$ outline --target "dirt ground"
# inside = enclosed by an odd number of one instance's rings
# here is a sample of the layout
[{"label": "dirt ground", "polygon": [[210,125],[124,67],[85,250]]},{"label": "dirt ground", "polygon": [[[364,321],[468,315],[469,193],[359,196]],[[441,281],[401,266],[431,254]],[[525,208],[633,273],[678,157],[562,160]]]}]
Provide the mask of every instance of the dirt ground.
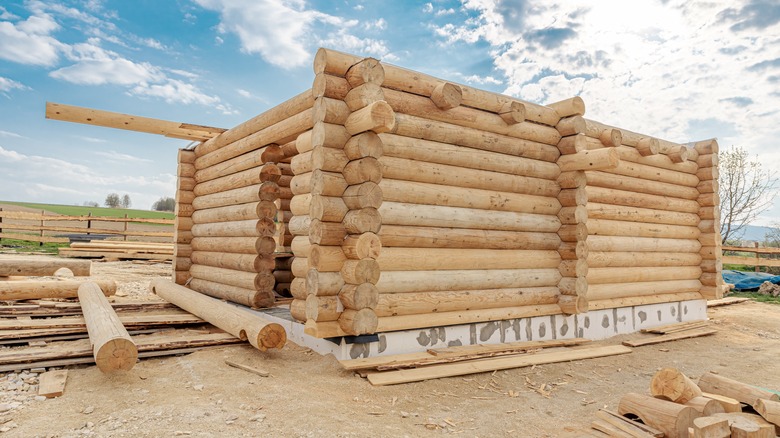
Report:
[{"label": "dirt ground", "polygon": [[[632,391],[646,392],[651,376],[661,367],[676,366],[694,379],[710,369],[722,375],[767,388],[780,389],[780,376],[775,361],[780,359],[780,306],[753,302],[711,309],[709,315],[719,332],[713,336],[637,348],[627,355],[518,369],[386,387],[373,387],[365,380],[342,369],[332,356],[324,357],[291,343],[280,351],[261,353],[246,345],[202,351],[184,356],[142,360],[128,373],[104,376],[95,366],[71,367],[64,396],[43,401],[8,390],[2,379],[19,379],[19,375],[0,377],[0,423],[3,436],[28,437],[151,437],[174,436],[211,437],[267,436],[294,437],[404,437],[455,435],[471,437],[554,437],[563,435],[565,425],[587,427],[599,407],[615,408],[622,394]],[[121,299],[157,299],[144,289],[152,278],[167,276],[169,264],[140,265],[129,262],[93,263],[93,276],[119,281]],[[225,365],[226,358],[271,372],[270,377],[265,378]],[[603,343],[615,345],[628,337],[621,335]]]}]

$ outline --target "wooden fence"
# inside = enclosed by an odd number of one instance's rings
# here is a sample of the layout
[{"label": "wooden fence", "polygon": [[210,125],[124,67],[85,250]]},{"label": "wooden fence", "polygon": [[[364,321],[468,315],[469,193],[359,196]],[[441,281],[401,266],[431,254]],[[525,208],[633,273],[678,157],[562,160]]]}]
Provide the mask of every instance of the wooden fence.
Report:
[{"label": "wooden fence", "polygon": [[[723,246],[722,249],[724,253],[722,260],[722,264],[731,264],[751,266],[755,267],[757,273],[760,267],[780,267],[780,259],[776,258],[762,258],[761,255],[780,255],[780,248],[737,247]],[[727,252],[734,252],[751,253],[755,255],[751,257],[749,256],[727,255]]]},{"label": "wooden fence", "polygon": [[[123,240],[127,240],[128,236],[140,237],[173,238],[173,230],[159,231],[134,230],[127,225],[131,223],[138,223],[164,225],[173,225],[174,219],[129,218],[127,214],[123,217],[102,217],[89,215],[85,216],[48,215],[43,211],[37,213],[13,211],[4,211],[0,207],[0,239],[11,239],[44,243],[69,243],[69,238],[61,234],[109,234],[123,237]],[[121,227],[106,225],[120,223]]]}]

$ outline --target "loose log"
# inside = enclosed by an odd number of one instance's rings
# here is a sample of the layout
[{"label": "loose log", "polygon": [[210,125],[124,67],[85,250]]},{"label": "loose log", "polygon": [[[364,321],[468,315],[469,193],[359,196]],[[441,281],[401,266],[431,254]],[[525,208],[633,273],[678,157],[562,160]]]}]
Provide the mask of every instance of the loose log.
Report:
[{"label": "loose log", "polygon": [[345,255],[351,259],[377,259],[381,252],[381,239],[374,233],[363,233],[359,235],[351,235],[342,239],[341,245]]},{"label": "loose log", "polygon": [[588,202],[587,207],[588,218],[623,221],[635,221],[641,223],[647,223],[664,224],[686,226],[698,226],[700,221],[698,214],[667,211],[663,210],[647,208],[618,206],[606,203]]},{"label": "loose log", "polygon": [[357,210],[365,208],[374,208],[376,209],[380,207],[384,198],[383,191],[377,183],[369,181],[364,183],[348,187],[342,196],[344,204],[351,210]]},{"label": "loose log", "polygon": [[686,200],[664,196],[652,195],[591,186],[586,186],[584,190],[586,191],[588,200],[592,202],[643,208],[650,208],[654,209],[687,213],[698,213],[700,208],[698,201]]},{"label": "loose log", "polygon": [[557,269],[506,269],[502,270],[451,270],[429,271],[395,271],[383,272],[377,284],[380,293],[390,293],[459,290],[482,289],[497,289],[529,287],[556,286],[561,278],[560,274]]},{"label": "loose log", "polygon": [[338,323],[342,330],[347,333],[352,335],[371,334],[377,332],[378,320],[373,310],[369,309],[354,310],[350,309],[346,309],[339,317]]},{"label": "loose log", "polygon": [[629,393],[624,395],[619,404],[618,413],[622,415],[634,415],[638,417],[646,424],[663,432],[665,437],[672,438],[684,438],[688,436],[688,428],[692,426],[694,420],[700,416],[694,408],[635,393]]},{"label": "loose log", "polygon": [[345,214],[342,223],[349,234],[359,234],[369,232],[374,233],[378,233],[382,224],[382,217],[377,209],[371,208],[364,208],[359,210],[351,210]]},{"label": "loose log", "polygon": [[510,269],[533,268],[557,268],[560,263],[560,257],[556,251],[552,250],[543,251],[513,250],[470,249],[466,251],[456,248],[411,248],[383,247],[377,260],[382,272],[393,271],[463,270],[472,269]]},{"label": "loose log", "polygon": [[723,419],[727,420],[731,431],[731,437],[736,438],[772,438],[776,436],[775,431],[775,426],[768,422],[758,415],[739,412],[741,413],[724,413],[714,414],[715,418]]},{"label": "loose log", "polygon": [[197,237],[193,239],[191,244],[194,251],[218,252],[259,255],[272,254],[276,248],[276,241],[270,237],[251,238],[241,237]]},{"label": "loose log", "polygon": [[698,385],[702,391],[709,393],[717,394],[732,398],[752,406],[760,399],[775,401],[780,401],[780,396],[774,393],[754,387],[750,385],[709,372],[702,375],[699,379]]},{"label": "loose log", "polygon": [[218,252],[193,251],[191,257],[191,261],[195,264],[246,272],[268,272],[274,270],[276,263],[273,257],[268,256],[260,257],[254,254],[241,254]]},{"label": "loose log", "polygon": [[479,150],[455,145],[385,133],[380,135],[385,155],[411,160],[450,165],[475,169],[548,179],[556,179],[561,172],[557,164],[533,159],[485,150]]},{"label": "loose log", "polygon": [[273,289],[266,291],[260,291],[252,289],[247,289],[236,286],[219,283],[201,279],[194,278],[189,282],[189,287],[193,290],[212,297],[237,303],[249,307],[256,308],[269,307],[273,305],[275,299]]},{"label": "loose log", "polygon": [[556,233],[519,232],[473,229],[383,225],[379,233],[384,248],[393,247],[434,248],[502,249],[548,250],[557,249],[560,245],[560,239]]},{"label": "loose log", "polygon": [[590,268],[621,267],[661,267],[668,266],[673,267],[696,266],[700,266],[702,262],[702,256],[696,253],[659,253],[637,252],[612,252],[590,251],[587,259],[587,263]]},{"label": "loose log", "polygon": [[468,128],[449,123],[434,121],[420,117],[396,113],[396,126],[391,132],[397,135],[468,147],[550,162],[555,162],[560,154],[557,147],[542,143],[488,132],[480,129]]},{"label": "loose log", "polygon": [[306,280],[306,289],[308,295],[321,296],[334,296],[339,294],[345,284],[340,272],[320,272],[314,268],[307,271]]},{"label": "loose log", "polygon": [[726,419],[714,417],[701,417],[695,419],[689,436],[692,438],[730,438],[732,435],[728,420]]},{"label": "loose log", "polygon": [[725,412],[729,413],[734,412],[742,413],[742,406],[740,402],[732,398],[723,396],[721,395],[703,392],[703,397],[709,398],[709,399],[717,401],[723,408]]},{"label": "loose log", "polygon": [[106,373],[117,371],[127,371],[133,368],[138,359],[138,349],[98,285],[93,282],[86,282],[79,287],[78,292],[79,299],[86,323],[95,362],[100,371]]},{"label": "loose log", "polygon": [[605,172],[594,171],[586,173],[587,184],[589,185],[611,189],[622,190],[653,195],[667,196],[691,200],[697,200],[701,194],[696,188],[654,181],[650,185],[646,179],[616,175]]},{"label": "loose log", "polygon": [[753,406],[754,408],[763,418],[777,426],[780,426],[780,402],[776,401],[762,399],[758,399]]},{"label": "loose log", "polygon": [[523,288],[425,292],[395,293],[379,293],[375,310],[378,317],[383,317],[404,315],[427,314],[443,312],[503,308],[532,305],[553,304],[558,303],[558,290],[554,287]]},{"label": "loose log", "polygon": [[684,403],[687,407],[688,406],[692,407],[705,416],[713,415],[719,413],[724,413],[725,411],[723,407],[720,403],[716,401],[702,396],[698,396],[691,399]]},{"label": "loose log", "polygon": [[343,150],[349,160],[353,160],[366,157],[380,158],[383,154],[383,143],[380,137],[376,133],[369,131],[350,138],[346,143]]},{"label": "loose log", "polygon": [[10,259],[0,259],[0,277],[5,276],[53,276],[59,269],[67,269],[75,276],[91,276],[91,261],[86,260],[68,260],[64,259],[50,260],[25,259],[19,258],[12,258]]},{"label": "loose log", "polygon": [[274,276],[269,272],[255,273],[257,272],[246,272],[212,266],[193,264],[189,271],[191,276],[194,278],[250,290],[271,291],[275,283]]},{"label": "loose log", "polygon": [[277,184],[271,181],[255,185],[197,197],[192,204],[195,210],[200,210],[232,205],[248,203],[260,201],[273,201],[279,197],[280,190]]},{"label": "loose log", "polygon": [[239,221],[266,218],[272,218],[276,216],[278,210],[273,201],[260,201],[251,203],[223,206],[215,208],[196,211],[192,213],[192,223],[199,224]]},{"label": "loose log", "polygon": [[207,224],[198,224],[193,226],[192,232],[194,237],[249,237],[274,236],[276,228],[273,219],[267,217],[259,219],[229,222],[222,222]]},{"label": "loose log", "polygon": [[589,285],[588,290],[588,298],[591,302],[599,300],[615,300],[620,298],[633,297],[644,297],[663,294],[674,294],[686,292],[698,292],[701,288],[701,284],[697,278],[696,280],[684,280],[658,281],[650,283],[623,283],[597,284]]},{"label": "loose log", "polygon": [[272,348],[282,348],[286,342],[286,333],[281,325],[269,322],[255,313],[249,313],[236,307],[220,302],[164,280],[157,279],[152,281],[150,287],[151,291],[164,299],[243,340],[249,340],[250,344],[262,351]]},{"label": "loose log", "polygon": [[638,222],[622,221],[599,219],[590,218],[587,223],[587,228],[591,235],[597,235],[625,236],[644,237],[672,238],[683,239],[699,239],[701,235],[700,229],[694,226],[686,226],[663,224],[650,224]]},{"label": "loose log", "polygon": [[255,169],[265,163],[273,162],[277,162],[283,159],[283,152],[278,144],[269,144],[256,151],[238,156],[199,170],[194,175],[195,180],[199,183],[203,183],[221,177],[250,169]]},{"label": "loose log", "polygon": [[[84,281],[71,280],[61,281],[48,281],[26,280],[24,281],[0,282],[0,300],[4,301],[13,300],[45,299],[52,298],[73,298],[78,297],[78,288],[86,282]],[[97,281],[96,283],[107,297],[116,294],[116,283],[113,281]]]},{"label": "loose log", "polygon": [[366,83],[350,90],[344,98],[345,101],[350,110],[356,111],[369,105],[374,102],[384,100],[384,94],[381,88],[378,84],[372,84]]},{"label": "loose log", "polygon": [[338,319],[341,313],[341,308],[343,308],[337,296],[317,297],[319,296],[310,295],[305,299],[306,319],[319,322],[322,321],[334,321]]},{"label": "loose log", "polygon": [[[702,392],[696,384],[684,374],[676,368],[664,368],[653,375],[650,384],[650,393],[655,397],[660,397],[676,403],[684,404],[693,399],[702,396]],[[700,412],[702,410],[696,409]]]},{"label": "loose log", "polygon": [[359,310],[368,308],[371,309],[376,309],[379,298],[379,292],[373,284],[369,283],[363,283],[359,285],[349,284],[344,286],[339,293],[339,298],[344,307],[348,309]]},{"label": "loose log", "polygon": [[390,105],[384,101],[378,101],[350,114],[344,124],[347,131],[350,135],[354,135],[368,131],[379,133],[391,131],[395,125],[395,115]]},{"label": "loose log", "polygon": [[430,97],[431,101],[441,110],[448,110],[457,107],[461,104],[463,98],[462,94],[463,94],[461,87],[455,84],[444,82],[437,85],[432,91]]},{"label": "loose log", "polygon": [[555,198],[548,197],[479,189],[455,187],[443,185],[390,179],[383,179],[379,185],[384,201],[401,202],[407,202],[412,201],[416,204],[422,204],[446,207],[456,207],[522,213],[531,213],[549,215],[555,215],[561,208],[560,202]]},{"label": "loose log", "polygon": [[378,210],[383,224],[394,225],[465,228],[470,229],[514,231],[531,231],[541,233],[556,232],[561,224],[556,216],[484,210],[453,207],[446,207],[389,202],[384,202]]},{"label": "loose log", "polygon": [[545,104],[549,107],[555,110],[559,117],[568,117],[577,115],[582,116],[585,112],[585,104],[582,98],[577,96],[571,98],[556,102]]}]

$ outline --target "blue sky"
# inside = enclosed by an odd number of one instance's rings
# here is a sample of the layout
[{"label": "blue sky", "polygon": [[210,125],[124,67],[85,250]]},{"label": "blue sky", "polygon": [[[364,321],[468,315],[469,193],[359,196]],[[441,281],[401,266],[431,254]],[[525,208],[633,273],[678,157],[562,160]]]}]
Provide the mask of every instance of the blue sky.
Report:
[{"label": "blue sky", "polygon": [[[780,167],[780,115],[780,5],[775,1],[604,0],[596,2],[567,0],[347,1],[189,0],[162,1],[66,0],[58,1],[5,1],[0,4],[0,199],[71,204],[103,200],[109,192],[128,193],[136,208],[149,208],[158,197],[174,195],[176,149],[187,146],[186,141],[44,119],[44,104],[51,101],[171,120],[229,128],[310,87],[313,79],[311,60],[319,45],[376,58],[454,81],[498,91],[541,104],[581,94],[587,105],[587,117],[681,143],[718,136],[722,148],[740,144],[759,156],[766,167],[774,172]],[[780,205],[765,215],[761,223],[780,221]]]}]

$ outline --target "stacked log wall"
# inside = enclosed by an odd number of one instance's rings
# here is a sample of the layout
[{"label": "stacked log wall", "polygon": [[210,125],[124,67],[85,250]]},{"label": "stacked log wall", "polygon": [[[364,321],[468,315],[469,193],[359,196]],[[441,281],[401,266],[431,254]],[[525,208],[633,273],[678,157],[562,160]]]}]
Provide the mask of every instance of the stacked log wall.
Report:
[{"label": "stacked log wall", "polygon": [[174,236],[174,251],[172,263],[172,277],[174,282],[181,285],[185,284],[189,279],[189,269],[191,265],[192,215],[192,201],[194,197],[193,190],[195,186],[195,171],[194,162],[196,157],[192,150],[179,149],[177,156],[177,182],[175,202]]},{"label": "stacked log wall", "polygon": [[699,194],[698,200],[700,207],[698,214],[700,219],[699,228],[700,232],[699,241],[702,246],[700,252],[702,274],[700,280],[702,284],[701,295],[707,299],[717,299],[722,298],[724,291],[724,283],[722,275],[722,258],[720,228],[718,156],[719,148],[717,141],[713,139],[695,143],[693,147],[698,154],[697,161],[699,168],[698,175],[700,182],[697,186]]}]

